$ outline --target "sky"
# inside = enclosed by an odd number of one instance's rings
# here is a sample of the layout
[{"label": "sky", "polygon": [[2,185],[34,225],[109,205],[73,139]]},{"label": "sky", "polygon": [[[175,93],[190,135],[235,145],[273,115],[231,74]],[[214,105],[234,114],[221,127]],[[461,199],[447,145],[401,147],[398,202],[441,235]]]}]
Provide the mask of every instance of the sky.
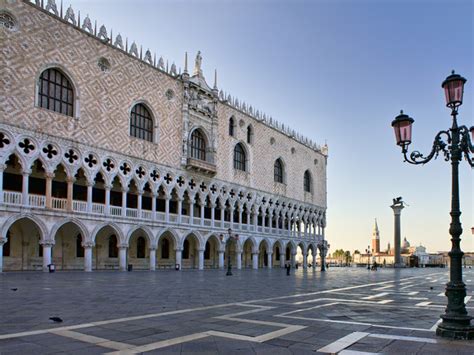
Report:
[{"label": "sky", "polygon": [[[412,245],[423,245],[431,252],[450,250],[451,244],[449,235],[451,183],[451,166],[441,158],[424,165],[415,166],[404,162],[399,148],[395,143],[391,122],[401,109],[415,119],[412,147],[429,154],[435,134],[451,126],[450,111],[446,108],[441,83],[454,69],[467,79],[463,105],[459,108],[459,124],[473,126],[474,77],[473,72],[473,28],[474,6],[472,0],[294,0],[290,1],[276,0],[71,0],[74,10],[86,14],[113,31],[153,52],[183,68],[185,51],[189,53],[191,64],[197,51],[201,50],[204,75],[211,84],[215,68],[218,72],[218,87],[318,142],[329,146],[327,189],[328,203],[326,237],[332,249],[364,250],[370,243],[375,217],[379,225],[382,250],[390,241],[393,247],[393,213],[390,207],[393,197],[402,196],[408,205],[402,212],[402,238],[406,237]],[[460,165],[461,217],[464,230],[461,246],[464,251],[474,251],[474,235],[470,232],[474,224],[474,172],[464,160]]]}]

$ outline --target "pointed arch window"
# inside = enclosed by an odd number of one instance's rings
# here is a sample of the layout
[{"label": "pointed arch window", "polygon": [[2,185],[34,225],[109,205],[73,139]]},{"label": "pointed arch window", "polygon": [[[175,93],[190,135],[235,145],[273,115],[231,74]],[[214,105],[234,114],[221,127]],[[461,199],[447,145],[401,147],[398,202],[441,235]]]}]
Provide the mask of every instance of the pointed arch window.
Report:
[{"label": "pointed arch window", "polygon": [[235,126],[235,121],[234,117],[231,117],[229,120],[229,134],[230,136],[234,136]]},{"label": "pointed arch window", "polygon": [[71,82],[66,75],[56,68],[49,68],[42,72],[39,78],[38,87],[38,105],[41,107],[70,116],[74,116],[74,91]]},{"label": "pointed arch window", "polygon": [[311,179],[311,175],[309,171],[307,169],[304,174],[304,191],[307,192],[311,192],[312,184]]},{"label": "pointed arch window", "polygon": [[207,241],[205,247],[204,254],[204,258],[205,260],[209,260],[210,258],[210,245],[209,241]]},{"label": "pointed arch window", "polygon": [[109,258],[117,258],[118,256],[117,240],[116,235],[115,236],[114,234],[109,237],[108,246],[108,252]]},{"label": "pointed arch window", "polygon": [[84,248],[82,245],[82,238],[81,234],[78,234],[76,237],[76,257],[79,258],[85,257],[84,256]]},{"label": "pointed arch window", "polygon": [[202,131],[195,129],[197,130],[194,130],[191,136],[191,156],[192,158],[201,160],[205,161],[206,159],[206,142],[204,136],[201,132]]},{"label": "pointed arch window", "polygon": [[146,241],[144,237],[140,236],[137,240],[137,258],[145,258],[146,246]]},{"label": "pointed arch window", "polygon": [[246,171],[246,154],[242,144],[239,143],[235,146],[234,151],[234,169],[240,170],[242,171]]},{"label": "pointed arch window", "polygon": [[7,231],[7,235],[6,236],[7,240],[5,244],[3,246],[3,256],[8,257],[10,256],[11,250],[11,245],[10,240],[11,238],[10,231]]},{"label": "pointed arch window", "polygon": [[162,240],[161,245],[161,258],[164,259],[169,259],[169,251],[170,247],[168,239],[167,240],[166,238]]},{"label": "pointed arch window", "polygon": [[247,142],[248,144],[252,144],[253,140],[253,130],[251,125],[250,124],[247,128]]},{"label": "pointed arch window", "polygon": [[283,164],[281,160],[282,159],[277,159],[274,164],[274,181],[279,183],[283,183],[283,172],[284,174],[283,168]]},{"label": "pointed arch window", "polygon": [[139,103],[132,107],[130,118],[130,135],[134,137],[148,141],[153,142],[153,122],[151,114],[147,107],[143,104]]},{"label": "pointed arch window", "polygon": [[187,240],[185,240],[183,244],[183,248],[182,257],[184,259],[189,259],[189,248],[190,250],[189,241]]}]

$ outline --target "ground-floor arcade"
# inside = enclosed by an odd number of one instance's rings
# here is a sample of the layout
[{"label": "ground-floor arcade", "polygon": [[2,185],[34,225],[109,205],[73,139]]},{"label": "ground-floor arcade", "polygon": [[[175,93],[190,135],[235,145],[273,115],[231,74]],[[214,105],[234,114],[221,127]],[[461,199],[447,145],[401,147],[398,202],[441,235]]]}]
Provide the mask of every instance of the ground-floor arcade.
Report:
[{"label": "ground-floor arcade", "polygon": [[48,265],[54,264],[55,270],[126,270],[131,267],[136,270],[153,270],[165,268],[176,269],[197,269],[226,268],[229,262],[235,268],[261,268],[284,267],[290,262],[294,267],[297,262],[297,250],[304,250],[306,256],[311,255],[310,265],[317,266],[312,260],[313,251],[318,247],[311,241],[297,241],[276,236],[272,238],[249,234],[233,237],[211,230],[169,228],[157,226],[135,225],[128,223],[83,220],[61,216],[51,216],[43,218],[39,215],[15,213],[2,220],[0,244],[0,270],[9,271],[48,270]]}]

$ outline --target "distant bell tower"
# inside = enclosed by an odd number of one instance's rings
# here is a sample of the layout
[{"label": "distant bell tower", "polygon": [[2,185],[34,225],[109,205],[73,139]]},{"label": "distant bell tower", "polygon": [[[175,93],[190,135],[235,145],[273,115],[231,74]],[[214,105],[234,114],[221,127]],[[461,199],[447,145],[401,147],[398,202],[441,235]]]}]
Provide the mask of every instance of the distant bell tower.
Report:
[{"label": "distant bell tower", "polygon": [[375,223],[373,231],[372,242],[372,249],[373,253],[380,253],[380,236],[378,227],[377,222],[377,221],[375,218]]}]

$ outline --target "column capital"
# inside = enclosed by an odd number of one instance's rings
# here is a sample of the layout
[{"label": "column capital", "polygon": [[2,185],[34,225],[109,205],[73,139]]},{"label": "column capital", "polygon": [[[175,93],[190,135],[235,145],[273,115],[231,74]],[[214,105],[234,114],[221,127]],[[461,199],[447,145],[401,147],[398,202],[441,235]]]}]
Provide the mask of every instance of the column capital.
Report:
[{"label": "column capital", "polygon": [[181,247],[177,247],[173,250],[175,250],[175,252],[181,251],[184,249]]},{"label": "column capital", "polygon": [[32,170],[30,169],[25,169],[22,171],[22,175],[25,176],[29,176],[31,174]]},{"label": "column capital", "polygon": [[43,240],[38,243],[44,247],[53,247],[55,245],[55,241],[49,240]]},{"label": "column capital", "polygon": [[3,163],[0,163],[0,172],[3,172],[6,168],[7,165]]},{"label": "column capital", "polygon": [[54,172],[47,172],[44,174],[46,179],[53,179],[55,176]]},{"label": "column capital", "polygon": [[149,249],[151,251],[156,251],[157,250],[157,246],[150,246]]},{"label": "column capital", "polygon": [[129,189],[128,187],[122,187],[121,190],[122,193],[128,193]]},{"label": "column capital", "polygon": [[104,187],[105,190],[110,191],[112,189],[112,185],[110,184],[105,184]]},{"label": "column capital", "polygon": [[128,244],[122,243],[120,244],[119,244],[116,246],[120,249],[126,249],[128,248]]},{"label": "column capital", "polygon": [[0,238],[0,246],[2,246],[8,241],[7,238]]},{"label": "column capital", "polygon": [[76,181],[75,177],[73,177],[67,176],[66,178],[66,182],[69,183],[74,183]]},{"label": "column capital", "polygon": [[83,248],[93,248],[95,245],[95,243],[91,241],[85,241],[87,242],[83,242],[82,245]]},{"label": "column capital", "polygon": [[272,255],[273,253],[273,251],[267,251],[266,255],[267,254],[268,255]]}]

